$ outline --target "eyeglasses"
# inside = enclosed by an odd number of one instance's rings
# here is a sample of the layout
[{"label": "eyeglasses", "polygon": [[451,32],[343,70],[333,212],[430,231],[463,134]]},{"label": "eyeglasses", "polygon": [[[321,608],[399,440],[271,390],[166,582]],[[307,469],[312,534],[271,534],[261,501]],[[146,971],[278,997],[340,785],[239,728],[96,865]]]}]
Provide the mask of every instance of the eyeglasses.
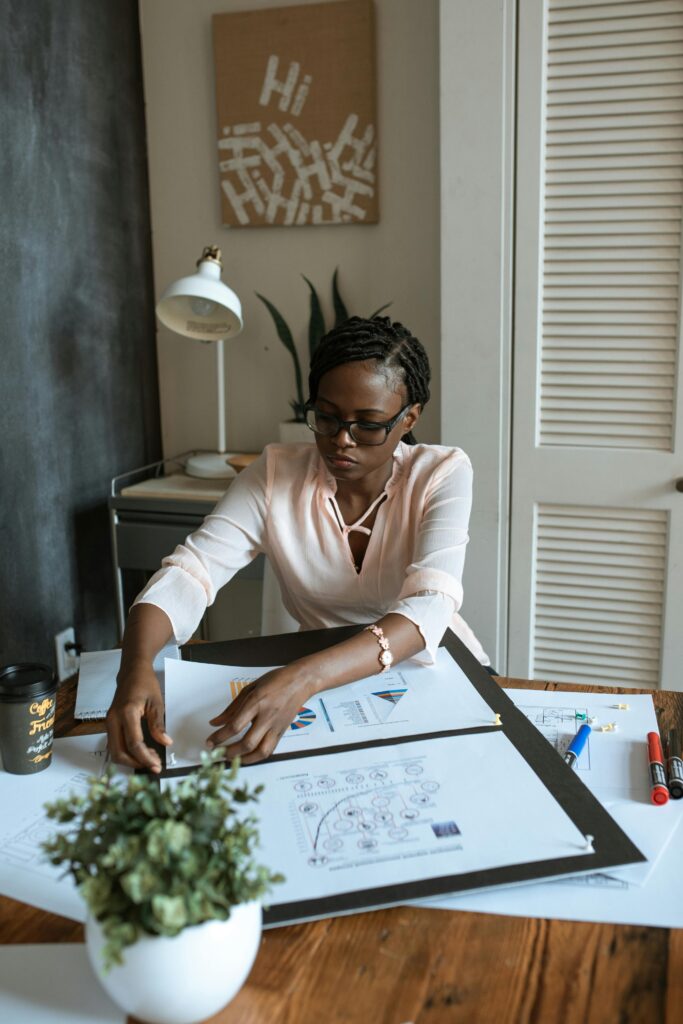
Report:
[{"label": "eyeglasses", "polygon": [[317,434],[328,437],[335,437],[344,427],[355,442],[362,445],[380,445],[385,443],[389,433],[404,416],[411,407],[410,403],[401,409],[394,418],[386,422],[376,422],[360,420],[350,421],[343,420],[334,415],[323,412],[311,404],[307,404],[305,408],[306,423],[311,430]]}]

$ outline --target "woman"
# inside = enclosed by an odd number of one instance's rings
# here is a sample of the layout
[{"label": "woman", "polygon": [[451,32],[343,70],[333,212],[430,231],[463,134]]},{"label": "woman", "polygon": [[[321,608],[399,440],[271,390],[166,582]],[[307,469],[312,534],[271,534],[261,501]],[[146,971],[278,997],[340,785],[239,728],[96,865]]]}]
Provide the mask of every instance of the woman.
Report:
[{"label": "woman", "polygon": [[485,666],[489,661],[471,631],[457,613],[462,601],[462,575],[471,502],[472,467],[460,449],[416,444],[412,432],[429,397],[430,370],[424,347],[405,327],[382,316],[369,321],[354,317],[324,336],[314,355],[310,368],[307,418],[317,445],[271,445],[233,483],[203,525],[169,557],[136,600],[127,622],[116,695],[107,717],[110,752],[116,762],[160,772],[160,757],[144,743],[141,724],[146,717],[152,737],[166,747],[173,741],[164,731],[164,707],[151,661],[173,634],[180,643],[191,636],[218,589],[262,551],[267,555],[280,582],[284,604],[303,629],[371,622],[364,631],[326,650],[265,674],[209,723],[216,729],[207,739],[208,746],[223,744],[249,726],[243,738],[227,746],[226,754],[248,764],[269,756],[300,707],[319,691],[367,677],[412,656],[430,664],[446,627],[451,626]]}]

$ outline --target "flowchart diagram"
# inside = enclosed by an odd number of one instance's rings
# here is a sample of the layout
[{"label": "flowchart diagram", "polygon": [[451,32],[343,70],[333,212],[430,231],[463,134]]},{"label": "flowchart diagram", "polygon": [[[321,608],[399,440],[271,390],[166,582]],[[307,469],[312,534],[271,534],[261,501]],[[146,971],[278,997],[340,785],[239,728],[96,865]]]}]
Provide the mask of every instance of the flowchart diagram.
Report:
[{"label": "flowchart diagram", "polygon": [[441,784],[430,777],[421,758],[380,762],[369,767],[326,773],[313,773],[291,780],[290,812],[299,850],[311,868],[334,867],[350,861],[402,857],[408,848],[460,836],[460,828],[448,813],[439,807]]}]

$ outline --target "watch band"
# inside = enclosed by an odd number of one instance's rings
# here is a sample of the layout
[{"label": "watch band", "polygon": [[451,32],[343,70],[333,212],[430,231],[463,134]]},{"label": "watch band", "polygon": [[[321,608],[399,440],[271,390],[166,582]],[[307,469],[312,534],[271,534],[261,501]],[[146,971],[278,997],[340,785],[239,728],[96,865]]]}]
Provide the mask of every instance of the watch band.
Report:
[{"label": "watch band", "polygon": [[384,633],[382,628],[375,624],[365,627],[366,631],[371,632],[376,638],[380,648],[378,658],[380,665],[380,674],[387,671],[391,666],[393,662],[393,656],[391,652],[389,642]]}]

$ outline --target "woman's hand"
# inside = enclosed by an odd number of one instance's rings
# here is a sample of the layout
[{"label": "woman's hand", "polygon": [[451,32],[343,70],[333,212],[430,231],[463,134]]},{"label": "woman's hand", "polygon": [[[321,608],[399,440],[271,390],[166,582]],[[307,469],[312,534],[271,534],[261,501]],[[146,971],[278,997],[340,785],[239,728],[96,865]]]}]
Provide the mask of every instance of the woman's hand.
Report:
[{"label": "woman's hand", "polygon": [[130,667],[125,674],[119,673],[115,697],[106,717],[109,753],[114,762],[136,768],[143,768],[158,774],[161,770],[161,761],[156,751],[145,744],[142,729],[142,720],[146,719],[153,740],[166,747],[173,742],[164,729],[164,705],[159,685],[150,661],[145,661]]},{"label": "woman's hand", "polygon": [[220,746],[252,724],[243,737],[225,748],[226,757],[230,759],[239,756],[244,764],[250,764],[269,757],[281,736],[290,725],[299,709],[316,691],[310,683],[303,680],[294,664],[267,673],[254,683],[247,685],[226,709],[210,721],[210,725],[221,725],[219,729],[208,737],[207,744],[211,747]]}]

